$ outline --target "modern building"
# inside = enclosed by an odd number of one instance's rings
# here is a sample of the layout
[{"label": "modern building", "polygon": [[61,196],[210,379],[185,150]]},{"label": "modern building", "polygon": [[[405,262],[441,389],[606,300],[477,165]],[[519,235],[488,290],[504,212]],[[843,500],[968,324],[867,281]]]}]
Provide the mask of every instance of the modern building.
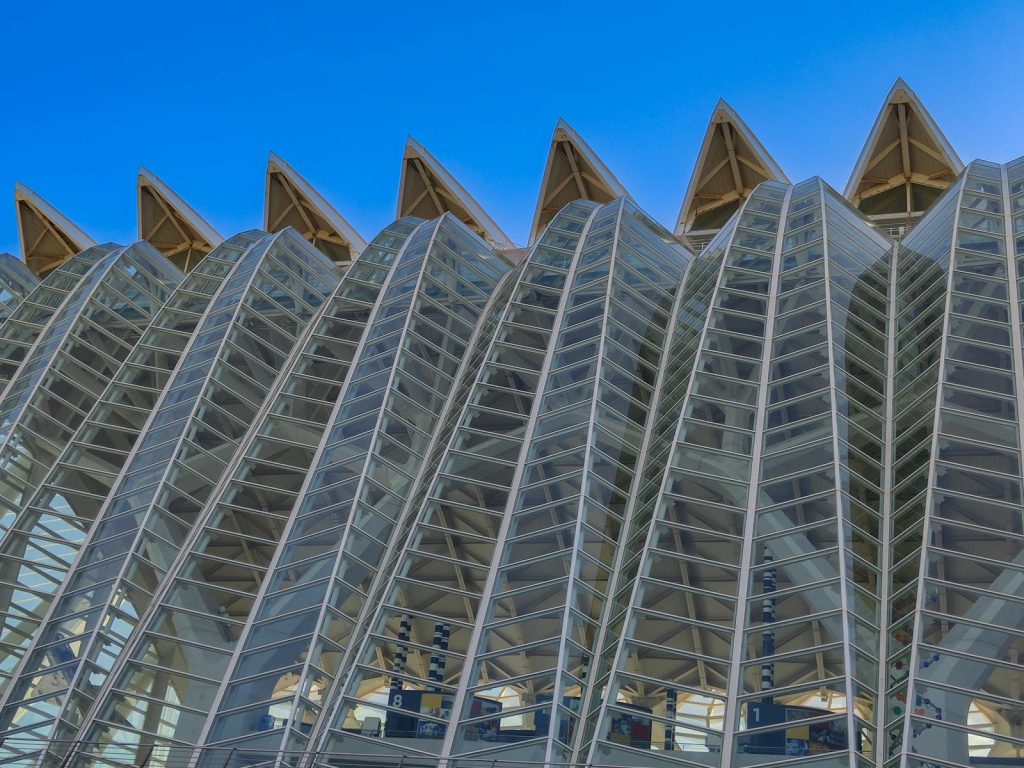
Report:
[{"label": "modern building", "polygon": [[900,80],[887,96],[843,195],[817,177],[794,184],[726,102],[716,105],[673,233],[646,215],[594,151],[564,120],[553,134],[528,243],[516,244],[427,150],[411,138],[403,155],[397,219],[368,242],[281,157],[269,157],[263,228],[224,238],[161,180],[144,168],[138,176],[139,242],[101,245],[24,185],[16,188],[23,258],[0,257],[0,766],[202,768],[435,768],[801,766],[816,768],[1024,766],[1024,343],[1024,161],[962,163],[916,95]]}]

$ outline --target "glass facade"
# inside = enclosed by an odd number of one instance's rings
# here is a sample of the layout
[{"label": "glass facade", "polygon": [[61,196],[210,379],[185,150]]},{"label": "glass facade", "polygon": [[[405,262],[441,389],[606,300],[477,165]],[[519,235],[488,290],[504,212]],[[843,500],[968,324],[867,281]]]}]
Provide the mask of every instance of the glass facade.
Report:
[{"label": "glass facade", "polygon": [[[307,231],[246,231],[217,244],[185,274],[149,243],[92,246],[37,277],[14,258],[0,254],[0,765],[30,768],[277,768],[418,768],[792,766],[815,768],[1024,766],[1024,162],[961,164],[922,117],[911,137],[946,158],[928,199],[905,209],[898,234],[864,202],[887,194],[867,171],[844,197],[819,178],[790,184],[728,105],[720,106],[696,179],[718,195],[712,209],[696,190],[683,224],[715,210],[716,226],[670,232],[644,213],[569,126],[556,129],[531,246],[513,250],[433,158],[426,167],[445,192],[365,242],[351,235],[351,259],[332,259]],[[741,193],[716,187],[718,141],[764,169]],[[908,109],[925,114],[903,84],[880,114],[877,142],[898,142]],[[423,182],[421,149],[406,158],[406,185]],[[570,186],[579,167],[599,181]],[[864,167],[898,161],[873,153]]]},{"label": "glass facade", "polygon": [[40,283],[39,279],[27,267],[24,263],[7,253],[0,253],[0,323],[4,322],[32,290]]},{"label": "glass facade", "polygon": [[201,266],[183,280],[162,307],[49,472],[21,508],[0,544],[0,581],[4,586],[0,601],[5,623],[0,637],[5,659],[0,684],[5,690],[14,669],[34,635],[56,590],[60,587],[104,499],[108,493],[214,293],[241,253],[257,239],[254,233],[240,233],[205,258]]}]

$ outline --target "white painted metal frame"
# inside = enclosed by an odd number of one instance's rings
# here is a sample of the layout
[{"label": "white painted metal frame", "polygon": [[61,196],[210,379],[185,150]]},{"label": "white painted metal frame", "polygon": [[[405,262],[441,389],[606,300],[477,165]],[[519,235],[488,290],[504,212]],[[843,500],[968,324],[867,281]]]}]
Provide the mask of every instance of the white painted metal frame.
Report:
[{"label": "white painted metal frame", "polygon": [[[179,215],[204,238],[210,246],[215,247],[221,244],[224,239],[212,226],[162,180],[153,173],[144,167],[140,167],[137,180],[139,237],[144,238],[142,215],[142,189],[148,187],[155,191],[173,212]],[[177,226],[169,212],[164,214]],[[181,232],[183,238],[187,238],[187,233]]]},{"label": "white painted metal frame", "polygon": [[[940,149],[955,175],[963,171],[964,165],[956,152],[916,94],[902,78],[897,78],[886,97],[867,138],[842,195],[852,203],[856,205],[859,201],[857,188],[866,172],[871,166],[874,152],[889,115],[889,107],[895,105],[910,105],[929,135]],[[912,170],[909,166],[909,152],[905,113],[901,109],[901,136],[900,140],[903,154],[904,174],[907,179],[911,178]]]},{"label": "white painted metal frame", "polygon": [[612,199],[622,197],[633,199],[629,193],[596,153],[564,119],[560,118],[553,133],[545,166],[530,233],[530,244],[534,243],[542,233],[540,222],[545,204],[558,190],[549,189],[556,154],[561,148],[572,168],[573,174],[565,179],[559,188],[571,182],[576,184],[581,199],[588,199],[585,184],[572,152],[576,151],[591,165],[598,177],[590,182],[596,181],[604,187]]},{"label": "white painted metal frame", "polygon": [[303,177],[279,156],[271,152],[268,159],[265,186],[264,219],[264,229],[269,232],[275,231],[279,222],[270,220],[270,202],[271,176],[275,173],[281,173],[290,184],[297,189],[302,196],[302,199],[293,199],[293,203],[301,212],[303,200],[312,206],[335,230],[337,234],[347,241],[355,258],[367,248],[367,242],[343,216]]},{"label": "white painted metal frame", "polygon": [[731,766],[736,763],[735,750],[740,718],[739,703],[743,659],[746,647],[746,618],[749,614],[748,604],[751,600],[751,573],[754,555],[754,536],[760,487],[758,480],[764,437],[771,367],[770,362],[773,341],[785,224],[793,188],[788,187],[780,207],[779,229],[776,242],[769,287],[769,301],[765,318],[765,334],[755,419],[751,460],[751,477],[748,492],[739,575],[737,581],[737,607],[730,659],[730,674],[723,722],[725,731],[723,736],[721,766]]},{"label": "white painted metal frame", "polygon": [[410,164],[414,166],[426,188],[426,194],[430,194],[440,213],[449,210],[438,197],[427,175],[423,173],[421,165],[445,187],[445,191],[469,213],[495,247],[505,250],[516,248],[515,244],[481,206],[437,160],[426,148],[410,136],[405,147],[399,190],[399,196],[396,215],[400,217],[406,215],[414,201],[405,200],[406,179]]},{"label": "white painted metal frame", "polygon": [[[704,173],[709,151],[719,125],[731,126],[754,150],[756,160],[761,163],[772,179],[784,183],[790,183],[784,172],[746,124],[724,99],[720,99],[713,111],[687,187],[676,223],[675,232],[677,236],[683,235],[691,229],[698,208],[695,204],[695,197]],[[738,181],[737,157],[732,150],[729,158],[734,178],[740,188],[737,192],[737,200],[742,192],[742,183]]]}]

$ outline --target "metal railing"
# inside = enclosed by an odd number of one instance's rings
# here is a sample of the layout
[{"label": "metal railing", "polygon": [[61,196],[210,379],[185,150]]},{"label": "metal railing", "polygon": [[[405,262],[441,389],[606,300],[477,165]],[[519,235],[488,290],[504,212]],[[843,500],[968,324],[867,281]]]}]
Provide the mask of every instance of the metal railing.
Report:
[{"label": "metal railing", "polygon": [[[32,768],[212,768],[542,768],[593,768],[592,763],[546,762],[539,760],[519,760],[455,757],[444,758],[418,753],[379,755],[345,752],[328,752],[311,749],[296,751],[158,744],[118,744],[113,742],[61,741],[42,741],[12,736],[0,739],[0,745],[8,754],[4,756],[5,763]],[[627,764],[601,763],[600,768],[636,768],[640,761]]]}]

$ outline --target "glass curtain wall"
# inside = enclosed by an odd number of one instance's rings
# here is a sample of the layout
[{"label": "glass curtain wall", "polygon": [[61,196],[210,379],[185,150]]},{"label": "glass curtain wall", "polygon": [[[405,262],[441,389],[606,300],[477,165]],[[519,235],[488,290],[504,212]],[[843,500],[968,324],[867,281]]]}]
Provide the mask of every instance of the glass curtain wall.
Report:
[{"label": "glass curtain wall", "polygon": [[4,691],[14,670],[39,627],[52,597],[62,584],[89,529],[168,380],[217,289],[239,257],[262,234],[242,232],[221,245],[179,284],[155,317],[35,493],[25,492],[26,501],[0,543],[0,612],[3,616],[0,640],[4,661],[0,665],[0,694]]},{"label": "glass curtain wall", "polygon": [[9,733],[0,750],[0,761],[24,759],[14,737],[49,740],[49,752],[59,755],[66,752],[84,717],[193,524],[309,321],[340,280],[335,266],[292,231],[286,230],[253,244],[235,266],[208,308],[185,353],[78,556],[72,576],[64,582],[3,700],[0,723]]},{"label": "glass curtain wall", "polygon": [[[581,647],[593,654],[604,597],[640,446],[675,292],[687,262],[685,252],[629,202],[619,201],[594,210],[562,211],[529,257],[492,350],[478,377],[479,398],[503,404],[506,426],[522,425],[503,437],[469,425],[487,425],[487,416],[468,407],[393,575],[370,631],[383,637],[364,641],[354,673],[344,685],[324,751],[357,751],[401,749],[541,755],[566,748],[558,724],[575,724],[567,698],[579,698],[586,662]],[[507,727],[504,747],[485,728],[500,709]],[[505,710],[490,697],[507,691]],[[488,451],[486,463],[473,460],[478,448]],[[373,667],[382,663],[394,673],[384,677]],[[596,418],[593,431],[579,427]]]},{"label": "glass curtain wall", "polygon": [[40,281],[38,277],[29,270],[25,263],[6,253],[1,253],[0,258],[0,326],[4,322],[32,290],[39,285]]},{"label": "glass curtain wall", "polygon": [[[249,616],[291,510],[386,278],[394,269],[397,254],[419,222],[402,219],[384,230],[347,272],[303,337],[299,354],[263,408],[202,516],[139,625],[148,628],[131,644],[101,692],[87,730],[86,744],[69,764],[132,763],[148,758],[150,766],[168,763],[175,748],[197,743],[204,717],[212,705],[220,679],[224,676],[240,630],[214,634],[193,618],[195,614],[218,616],[237,629]],[[170,641],[167,628],[173,627],[177,642]],[[178,609],[190,605],[189,613]]]},{"label": "glass curtain wall", "polygon": [[902,764],[918,768],[936,765],[1019,764],[1024,751],[1021,654],[1024,620],[1024,538],[1021,491],[1022,371],[1020,264],[1024,178],[1020,162],[1006,166],[977,161],[968,166],[955,203],[951,237],[943,237],[933,252],[933,262],[944,266],[949,278],[943,283],[945,309],[937,353],[932,430],[918,450],[927,454],[927,468],[921,476],[925,489],[915,497],[921,550],[913,597],[917,618],[911,633],[903,624],[892,642],[910,646],[890,675],[902,678],[889,704],[902,722]]},{"label": "glass curtain wall", "polygon": [[68,260],[47,275],[0,325],[0,387],[6,387],[32,347],[68,294],[101,258],[119,247],[112,244],[91,247]]},{"label": "glass curtain wall", "polygon": [[530,250],[501,255],[452,215],[391,223],[345,273],[292,230],[242,233],[223,243],[185,277],[147,244],[97,246],[69,259],[39,283],[0,257],[0,764],[30,768],[216,768],[609,766],[807,766],[811,768],[964,768],[1024,764],[1024,456],[1024,159],[1007,164],[972,162],[901,241],[890,240],[821,180],[758,185],[696,258],[627,199],[566,205]]},{"label": "glass curtain wall", "polygon": [[260,761],[259,749],[303,751],[352,639],[353,628],[401,520],[401,514],[423,469],[483,310],[510,267],[493,249],[454,217],[447,215],[421,225],[410,237],[384,289],[320,447],[243,642],[242,649],[221,691],[205,742],[208,763],[216,765],[223,750],[236,749],[235,763]]},{"label": "glass curtain wall", "polygon": [[0,496],[3,512],[0,521],[0,534],[8,532],[28,494],[38,486],[155,315],[184,276],[148,244],[141,242],[109,253],[95,263],[62,303],[0,396]]},{"label": "glass curtain wall", "polygon": [[596,211],[593,203],[570,204],[560,213],[508,283],[506,299],[489,319],[493,334],[480,339],[472,355],[476,368],[458,391],[466,398],[448,419],[421,486],[402,511],[403,522],[386,563],[355,626],[359,628],[348,654],[347,672],[335,689],[335,711],[325,714],[327,750],[400,756],[412,746],[419,752],[439,751],[446,720],[442,705],[423,711],[423,695],[428,705],[453,701],[450,680],[460,673],[472,625],[495,547],[512,476],[511,469],[523,444],[526,425],[567,276],[582,233]]}]

